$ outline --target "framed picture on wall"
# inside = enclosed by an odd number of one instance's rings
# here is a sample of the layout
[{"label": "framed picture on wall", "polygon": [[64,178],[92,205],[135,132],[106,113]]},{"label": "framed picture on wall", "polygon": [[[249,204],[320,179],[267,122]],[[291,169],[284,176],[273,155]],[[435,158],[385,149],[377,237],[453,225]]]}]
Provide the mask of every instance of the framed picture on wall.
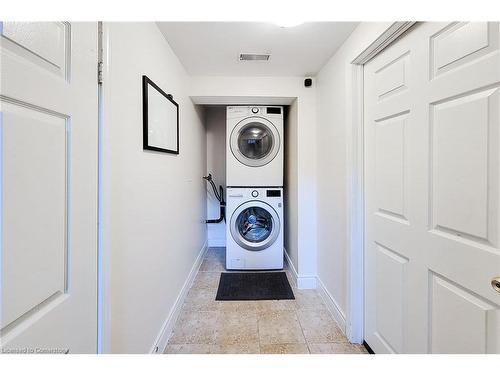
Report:
[{"label": "framed picture on wall", "polygon": [[172,95],[166,93],[157,85],[146,76],[142,75],[143,93],[143,149],[174,154],[179,154],[179,106],[173,99]]}]

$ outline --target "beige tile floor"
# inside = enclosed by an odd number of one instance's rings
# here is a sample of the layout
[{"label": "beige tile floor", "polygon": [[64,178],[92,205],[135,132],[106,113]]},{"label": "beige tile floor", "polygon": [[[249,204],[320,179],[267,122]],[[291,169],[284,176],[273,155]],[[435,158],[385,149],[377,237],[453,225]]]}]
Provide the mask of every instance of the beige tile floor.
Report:
[{"label": "beige tile floor", "polygon": [[298,290],[294,286],[290,273],[286,269],[296,300],[248,301],[215,301],[220,274],[224,270],[225,248],[210,248],[207,253],[185,301],[183,308],[164,353],[175,354],[222,354],[226,353],[267,354],[359,354],[367,353],[363,346],[350,344],[336,324],[316,290]]}]

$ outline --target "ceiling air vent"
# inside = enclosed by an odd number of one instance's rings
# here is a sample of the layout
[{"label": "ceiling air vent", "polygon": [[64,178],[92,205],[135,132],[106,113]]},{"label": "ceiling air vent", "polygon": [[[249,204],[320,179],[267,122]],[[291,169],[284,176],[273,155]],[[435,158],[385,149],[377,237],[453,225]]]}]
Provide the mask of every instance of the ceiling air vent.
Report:
[{"label": "ceiling air vent", "polygon": [[264,54],[246,53],[240,53],[239,56],[239,60],[242,61],[269,61],[270,57],[270,54]]}]

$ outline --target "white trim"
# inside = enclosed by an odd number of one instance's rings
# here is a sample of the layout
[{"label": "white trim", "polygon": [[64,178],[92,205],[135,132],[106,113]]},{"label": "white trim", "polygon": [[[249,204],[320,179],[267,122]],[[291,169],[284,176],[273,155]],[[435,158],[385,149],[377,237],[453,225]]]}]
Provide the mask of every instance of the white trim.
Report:
[{"label": "white trim", "polygon": [[226,241],[225,237],[223,238],[208,238],[208,247],[226,247]]},{"label": "white trim", "polygon": [[[102,161],[103,145],[103,93],[102,82],[98,82],[98,159],[97,208],[97,346],[97,354],[102,353],[103,335],[103,317],[104,310],[102,306],[103,302],[103,257],[102,240],[103,236],[102,219],[103,215],[102,202],[103,197],[102,184],[103,175],[102,170],[103,165]],[[98,59],[97,63],[101,68],[100,76],[102,79],[103,55],[103,36],[102,21],[97,22],[98,34]]]},{"label": "white trim", "polygon": [[265,96],[190,96],[190,97],[194,104],[203,105],[225,105],[225,107],[229,103],[233,105],[262,105],[262,103],[266,103],[266,105],[291,105],[296,99],[296,97],[287,97]]},{"label": "white trim", "polygon": [[332,295],[328,291],[323,283],[319,277],[317,278],[318,290],[319,293],[333,317],[344,334],[347,336],[346,327],[346,317],[340,308],[338,304]]},{"label": "white trim", "polygon": [[346,258],[346,294],[347,298],[346,311],[346,335],[352,343],[362,343],[364,335],[364,256],[364,177],[363,117],[363,65],[351,65],[351,74],[352,84],[349,96],[353,98],[352,102],[347,102],[352,105],[348,110],[349,122],[353,125],[348,128],[350,141],[348,145],[348,164],[353,172],[347,182],[348,199],[350,203],[350,208],[347,212],[348,233],[347,240],[347,245],[349,252]]},{"label": "white trim", "polygon": [[284,252],[285,260],[291,273],[292,273],[293,279],[293,286],[297,287],[297,283],[298,275],[296,270],[286,249],[284,247]]},{"label": "white trim", "polygon": [[162,326],[158,335],[150,350],[150,354],[162,354],[165,349],[176,322],[179,316],[186,297],[198,272],[208,248],[206,240],[201,249],[179,294],[165,321]]},{"label": "white trim", "polygon": [[417,22],[395,22],[386,30],[355,58],[351,63],[357,65],[362,65],[366,63],[373,58],[405,32],[412,26]]},{"label": "white trim", "polygon": [[394,22],[359,54],[351,61],[351,86],[348,85],[347,96],[352,99],[346,103],[350,106],[347,112],[348,116],[347,121],[350,134],[350,142],[348,146],[348,166],[352,171],[351,177],[348,181],[348,202],[350,202],[350,209],[347,213],[348,225],[348,235],[347,278],[346,288],[347,302],[345,320],[346,335],[352,343],[362,343],[364,339],[364,224],[365,217],[364,206],[364,120],[363,89],[364,85],[363,74],[363,65],[372,59],[411,28],[416,22]]},{"label": "white trim", "polygon": [[109,111],[110,89],[107,78],[109,77],[111,48],[109,38],[108,22],[101,23],[101,32],[99,36],[101,51],[100,51],[103,64],[103,82],[99,87],[100,98],[99,129],[99,193],[98,232],[99,253],[98,255],[99,269],[98,292],[100,300],[98,314],[99,325],[98,338],[98,353],[102,353],[106,354],[111,352],[111,246],[111,239],[110,235],[111,219],[110,197],[112,193],[110,187],[111,184],[109,166],[110,166],[111,154],[109,147],[102,147],[110,139],[109,126],[105,125],[109,117]]},{"label": "white trim", "polygon": [[293,277],[293,281],[295,285],[298,289],[316,289],[317,285],[317,275],[300,275],[295,268],[293,263],[290,258],[288,252],[284,249],[285,260],[288,265]]}]

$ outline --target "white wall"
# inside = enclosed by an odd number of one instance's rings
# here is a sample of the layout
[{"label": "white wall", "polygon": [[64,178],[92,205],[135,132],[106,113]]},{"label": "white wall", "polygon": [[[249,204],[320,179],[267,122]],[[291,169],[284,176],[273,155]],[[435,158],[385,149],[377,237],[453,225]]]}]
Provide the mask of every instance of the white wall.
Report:
[{"label": "white wall", "polygon": [[299,233],[298,226],[298,139],[298,104],[296,99],[292,104],[288,107],[288,111],[285,120],[285,154],[284,162],[285,166],[284,175],[284,206],[285,222],[284,245],[286,250],[296,270],[299,257],[298,250],[298,237]]},{"label": "white wall", "polygon": [[320,71],[316,78],[317,90],[317,117],[318,125],[316,154],[318,171],[317,178],[317,232],[318,276],[344,315],[348,306],[347,279],[349,275],[347,267],[350,201],[349,188],[352,171],[351,158],[351,102],[353,87],[351,61],[372,43],[392,23],[361,23],[341,47]]},{"label": "white wall", "polygon": [[[206,241],[206,195],[205,182],[202,178],[206,170],[206,137],[203,121],[203,113],[194,106],[187,94],[188,76],[155,24],[151,23],[104,23],[104,34],[106,48],[104,86],[103,175],[103,249],[105,253],[105,302],[110,304],[105,307],[104,335],[104,350],[116,353],[145,353],[152,349],[190,271]],[[180,155],[175,155],[142,150],[142,98],[141,77],[144,73],[167,93],[171,93],[180,106]]]},{"label": "white wall", "polygon": [[289,203],[297,205],[298,229],[297,250],[287,249],[291,255],[297,254],[297,259],[291,258],[302,280],[300,286],[305,287],[314,287],[316,271],[316,155],[314,151],[316,147],[316,95],[314,86],[306,89],[303,83],[304,77],[221,77],[199,76],[191,78],[191,86],[189,92],[192,97],[219,97],[227,103],[228,98],[240,97],[245,99],[249,97],[257,97],[261,100],[280,98],[296,98],[298,123],[297,132],[297,200]]},{"label": "white wall", "polygon": [[[224,189],[224,195],[226,195],[226,106],[210,106],[205,109],[205,122],[206,132],[207,152],[206,173],[212,173],[217,189],[221,184]],[[224,221],[220,223],[207,224],[207,228],[208,245],[211,247],[225,247],[226,229],[226,225]],[[214,219],[218,218],[220,214],[220,208],[219,201],[217,200],[209,183],[206,184],[207,196],[207,218]]]}]

